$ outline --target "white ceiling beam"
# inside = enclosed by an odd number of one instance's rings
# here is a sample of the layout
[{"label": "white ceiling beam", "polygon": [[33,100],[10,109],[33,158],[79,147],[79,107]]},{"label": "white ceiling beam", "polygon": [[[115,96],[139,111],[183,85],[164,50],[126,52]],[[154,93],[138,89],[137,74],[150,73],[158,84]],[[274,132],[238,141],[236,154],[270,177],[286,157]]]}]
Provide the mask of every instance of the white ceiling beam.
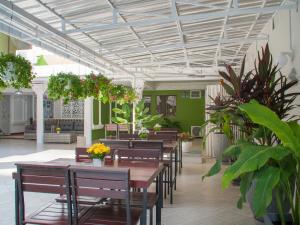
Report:
[{"label": "white ceiling beam", "polygon": [[[62,32],[65,32],[65,22],[66,22],[64,17],[59,14],[53,9],[51,8],[46,4],[40,0],[34,0],[37,2],[52,14],[57,17],[57,18],[61,20],[62,26]],[[99,47],[100,48],[106,51],[108,51],[107,49],[103,48],[102,43],[92,37],[84,32],[83,31],[83,35],[90,39],[92,41],[96,43]],[[70,23],[69,25],[75,29],[79,28],[75,25]],[[113,12],[113,18],[116,20],[113,22],[117,22],[117,14],[116,16]],[[121,61],[122,59],[117,53],[116,55]]]},{"label": "white ceiling beam", "polygon": [[[207,47],[211,46],[212,48],[216,48],[216,46],[219,42],[222,44],[238,44],[243,42],[246,43],[253,43],[253,41],[262,40],[266,40],[266,38],[264,37],[258,37],[256,38],[249,38],[247,39],[243,38],[239,38],[229,39],[225,38],[218,40],[209,41],[195,42],[184,44],[180,43],[168,44],[163,44],[155,46],[150,46],[149,45],[148,50],[144,48],[138,47],[130,48],[122,50],[116,50],[120,55],[125,54],[132,53],[134,54],[143,53],[149,50],[156,53],[163,52],[178,50],[184,48],[188,48]],[[113,52],[115,51],[110,51]]]},{"label": "white ceiling beam", "polygon": [[[224,19],[223,25],[220,33],[219,40],[222,40],[220,39],[224,38],[224,34],[225,34],[226,27],[228,20],[228,15],[226,15]],[[217,67],[218,65],[218,57],[221,56],[221,45],[220,41],[219,41],[215,56],[215,63]],[[231,7],[233,0],[228,0],[228,4],[227,9],[229,11]]]},{"label": "white ceiling beam", "polygon": [[[184,45],[186,44],[186,42],[183,33],[181,22],[178,20],[176,20],[176,24],[177,28],[181,43]],[[175,18],[178,18],[178,10],[176,5],[176,1],[175,0],[171,0],[171,9],[172,13]],[[186,47],[183,47],[183,52],[186,63],[186,65],[189,69],[190,66],[190,63],[187,50]]]},{"label": "white ceiling beam", "polygon": [[234,8],[238,8],[239,6],[239,0],[233,0],[233,6]]},{"label": "white ceiling beam", "polygon": [[[249,30],[246,35],[245,38],[249,38],[257,22],[257,21],[259,18],[261,14],[259,12],[256,16],[255,20],[254,20],[249,29]],[[244,43],[241,43],[237,51],[236,52],[235,56],[237,56],[240,52],[241,50],[244,45]],[[264,0],[262,3],[261,8],[264,8],[266,4],[267,0]]]},{"label": "white ceiling beam", "polygon": [[[154,57],[152,53],[145,44],[140,38],[139,36],[131,26],[128,27],[128,28],[131,32],[134,37],[139,43],[140,44],[146,49],[147,49],[151,57],[151,58],[155,58]],[[112,0],[106,0],[109,5],[116,14],[117,15],[121,18],[122,21],[126,23],[127,21],[120,13],[119,11],[111,1]],[[147,76],[151,78],[152,78],[151,76],[144,74]],[[116,20],[115,22],[117,22]]]},{"label": "white ceiling beam", "polygon": [[[175,59],[167,60],[159,59],[159,61],[150,62],[142,63],[134,63],[124,64],[125,67],[154,67],[166,65],[180,63],[184,63],[186,62],[184,58],[178,58],[180,59]],[[209,57],[203,58],[189,58],[190,63],[199,62],[204,61],[215,60],[215,57],[213,56]],[[228,61],[236,59],[241,59],[240,55],[236,57],[219,57],[219,60],[226,61]]]},{"label": "white ceiling beam", "polygon": [[[132,77],[136,76],[135,75],[115,63],[110,61],[103,57],[101,55],[82,44],[71,38],[65,34],[49,25],[45,22],[32,15],[14,4],[10,2],[6,1],[0,1],[0,7],[16,16],[18,16],[25,19],[25,20],[29,21],[39,27],[40,27],[48,33],[52,34],[56,37],[60,38],[64,40],[69,44],[75,46],[83,52],[87,53],[94,57],[103,62],[103,64],[108,64],[113,68],[123,73]],[[12,11],[13,8],[13,12]]]},{"label": "white ceiling beam", "polygon": [[225,7],[219,6],[213,4],[207,3],[202,3],[198,1],[194,0],[175,0],[177,3],[186,4],[192,5],[198,7],[202,7],[214,9],[221,10],[227,9]]},{"label": "white ceiling beam", "polygon": [[113,23],[105,25],[99,25],[87,26],[82,28],[76,29],[70,29],[65,32],[67,34],[85,32],[94,31],[98,31],[108,29],[116,29],[131,26],[133,27],[138,26],[146,26],[162,24],[167,23],[173,23],[178,20],[183,23],[189,23],[220,18],[228,16],[237,16],[250,14],[265,13],[273,13],[278,11],[285,10],[296,9],[296,3],[287,4],[282,6],[270,6],[262,8],[258,7],[248,8],[233,8],[229,10],[224,10],[216,12],[200,13],[199,14],[187,15],[178,16],[178,18],[174,18],[171,14],[169,18],[153,19],[148,19],[131,22],[123,23],[117,22],[119,23]]}]

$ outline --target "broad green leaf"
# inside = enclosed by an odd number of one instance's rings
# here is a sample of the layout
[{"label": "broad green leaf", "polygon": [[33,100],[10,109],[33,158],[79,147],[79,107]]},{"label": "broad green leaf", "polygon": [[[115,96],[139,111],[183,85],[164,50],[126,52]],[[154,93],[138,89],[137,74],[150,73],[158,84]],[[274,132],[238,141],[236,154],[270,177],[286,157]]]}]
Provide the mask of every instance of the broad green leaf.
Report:
[{"label": "broad green leaf", "polygon": [[241,149],[240,145],[232,145],[230,146],[226,149],[224,150],[223,155],[228,157],[232,157],[237,156],[240,154],[241,150]]},{"label": "broad green leaf", "polygon": [[262,167],[267,163],[269,159],[273,159],[277,161],[279,161],[285,157],[290,153],[288,149],[281,146],[276,146],[272,147],[268,147],[265,149],[260,151],[255,154],[250,158],[241,166],[240,170],[237,171],[236,176],[246,173],[250,171],[254,171],[261,168]]},{"label": "broad green leaf", "polygon": [[265,149],[265,147],[251,144],[245,144],[241,146],[241,153],[239,156],[238,160],[225,170],[224,174],[222,178],[222,187],[223,189],[228,188],[228,187],[231,183],[233,179],[237,178],[236,173],[237,175],[237,172],[245,162],[257,152],[258,152],[263,149]]},{"label": "broad green leaf", "polygon": [[290,153],[288,149],[282,146],[278,146],[270,147],[266,146],[250,145],[243,145],[240,157],[238,159],[233,165],[226,170],[223,176],[222,180],[222,184],[223,188],[227,188],[232,180],[238,177],[243,174],[254,171],[258,170],[264,166],[268,161],[269,159],[273,159],[279,161]]},{"label": "broad green leaf", "polygon": [[264,167],[256,177],[256,185],[253,198],[253,204],[254,212],[257,217],[261,217],[262,216],[266,213],[266,209],[270,204],[272,200],[273,190],[280,180],[280,170],[279,168],[271,167]]},{"label": "broad green leaf", "polygon": [[113,108],[112,111],[115,113],[120,114],[124,114],[124,111],[121,109],[117,108]]},{"label": "broad green leaf", "polygon": [[126,119],[119,117],[113,117],[112,120],[114,123],[121,124],[128,124],[128,121]]},{"label": "broad green leaf", "polygon": [[242,207],[244,202],[246,202],[246,195],[252,183],[253,177],[253,173],[248,173],[242,176],[241,177],[240,188],[241,196],[237,204],[237,206],[240,210]]},{"label": "broad green leaf", "polygon": [[272,111],[268,108],[264,106],[259,104],[257,101],[253,100],[249,103],[244,104],[238,107],[247,114],[254,123],[264,126],[268,128],[275,133],[277,137],[281,140],[284,145],[292,149],[299,158],[300,156],[300,142],[299,133],[296,137],[292,129],[288,124],[288,123],[281,120],[279,118],[276,114],[276,113]]},{"label": "broad green leaf", "polygon": [[221,168],[221,160],[217,160],[216,162],[211,168],[208,172],[208,173],[203,176],[202,175],[202,180],[204,180],[206,176],[207,177],[213,176],[220,172]]}]

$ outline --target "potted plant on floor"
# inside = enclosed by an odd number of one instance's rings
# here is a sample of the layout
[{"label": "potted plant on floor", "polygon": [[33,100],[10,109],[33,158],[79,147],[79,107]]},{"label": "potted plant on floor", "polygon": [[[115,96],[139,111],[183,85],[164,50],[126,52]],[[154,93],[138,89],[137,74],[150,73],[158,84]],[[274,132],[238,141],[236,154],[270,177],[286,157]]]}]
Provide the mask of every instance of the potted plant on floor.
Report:
[{"label": "potted plant on floor", "polygon": [[96,143],[91,146],[91,147],[87,149],[87,153],[89,153],[93,161],[93,165],[96,166],[101,166],[103,163],[104,157],[108,154],[110,153],[110,148],[102,143]]},{"label": "potted plant on floor", "polygon": [[[238,177],[242,178],[240,188],[241,196],[238,202],[238,207],[242,208],[242,204],[246,201],[246,195],[250,193],[252,195],[250,200],[254,213],[256,217],[264,217],[264,219],[270,221],[279,219],[274,217],[279,216],[282,225],[286,225],[289,221],[294,225],[300,224],[300,185],[300,125],[295,121],[288,122],[281,120],[275,112],[255,101],[249,102],[238,107],[243,112],[257,125],[255,129],[256,139],[241,140],[236,144],[229,147],[224,154],[229,155],[235,155],[238,160],[225,170],[222,180],[222,188],[228,188],[232,180]],[[272,133],[274,142],[272,146],[257,141],[267,133]],[[275,209],[272,213],[266,209]],[[289,218],[289,210],[292,214]]]},{"label": "potted plant on floor", "polygon": [[192,141],[193,139],[191,135],[189,134],[191,133],[185,132],[179,134],[179,138],[181,139],[182,143],[182,152],[190,152],[192,145]]},{"label": "potted plant on floor", "polygon": [[[245,57],[238,77],[231,67],[227,66],[227,73],[219,72],[225,81],[222,80],[221,83],[229,96],[222,99],[218,99],[211,108],[217,113],[225,114],[221,119],[223,121],[225,115],[228,118],[225,126],[223,126],[223,131],[227,131],[232,132],[232,127],[237,126],[242,135],[238,138],[233,139],[235,144],[229,147],[224,156],[235,158],[238,163],[241,156],[246,157],[243,153],[249,146],[244,143],[245,141],[254,144],[258,149],[266,147],[257,147],[258,145],[265,146],[269,148],[280,144],[280,137],[276,136],[276,133],[269,129],[262,127],[253,120],[244,112],[240,106],[254,99],[260,104],[268,108],[274,112],[280,120],[288,120],[294,117],[289,115],[291,110],[296,106],[294,102],[299,93],[294,93],[290,91],[291,87],[297,84],[297,81],[288,81],[286,77],[281,74],[277,66],[272,64],[272,57],[267,46],[262,50],[262,54],[258,53],[258,60],[255,64],[255,70],[244,74]],[[244,193],[245,185],[250,185],[245,181],[249,181],[252,186],[252,177],[242,177],[245,175],[241,174],[229,180],[231,181],[236,178],[241,178],[241,183],[240,188]],[[220,171],[221,164],[219,159],[206,176],[211,176]],[[250,205],[255,215],[261,215],[261,210],[258,214],[254,202],[256,200],[249,195],[249,199]],[[268,163],[273,162],[273,158],[267,160]],[[274,197],[272,202],[277,202]],[[256,190],[258,187],[251,186]],[[238,165],[234,163],[234,168]],[[242,200],[245,200],[244,195]],[[277,209],[277,216],[279,212]]]}]

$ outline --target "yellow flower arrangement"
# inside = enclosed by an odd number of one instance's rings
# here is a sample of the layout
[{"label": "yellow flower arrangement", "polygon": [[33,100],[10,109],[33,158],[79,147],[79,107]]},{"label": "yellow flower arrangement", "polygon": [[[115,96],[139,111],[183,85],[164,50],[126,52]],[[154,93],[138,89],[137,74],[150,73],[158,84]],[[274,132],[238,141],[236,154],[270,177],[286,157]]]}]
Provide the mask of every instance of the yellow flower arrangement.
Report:
[{"label": "yellow flower arrangement", "polygon": [[105,157],[105,155],[110,153],[110,148],[106,146],[102,143],[95,143],[97,144],[93,144],[90,148],[87,149],[87,153],[89,153],[90,154],[92,158],[97,158],[101,160]]}]

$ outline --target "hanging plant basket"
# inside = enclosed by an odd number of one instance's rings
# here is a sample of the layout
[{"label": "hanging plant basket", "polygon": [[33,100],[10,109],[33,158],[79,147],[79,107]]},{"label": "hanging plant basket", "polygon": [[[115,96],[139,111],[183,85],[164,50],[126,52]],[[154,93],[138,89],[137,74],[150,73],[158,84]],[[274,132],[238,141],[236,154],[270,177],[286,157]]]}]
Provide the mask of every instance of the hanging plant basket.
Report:
[{"label": "hanging plant basket", "polygon": [[82,85],[82,81],[79,76],[76,75],[72,73],[60,73],[56,75],[52,75],[49,79],[48,86],[48,97],[53,100],[59,100],[61,97],[66,105],[70,100],[75,100],[84,98],[83,90]]},{"label": "hanging plant basket", "polygon": [[0,58],[0,88],[3,88],[12,87],[16,89],[25,88],[29,88],[31,87],[31,83],[35,76],[32,72],[32,67],[30,62],[23,57],[18,55],[9,54],[5,54],[1,53]]},{"label": "hanging plant basket", "polygon": [[136,98],[136,92],[130,87],[125,86],[121,85],[112,84],[111,80],[100,74],[99,75],[91,74],[86,76],[85,79],[82,79],[77,75],[70,73],[59,73],[59,74],[51,76],[48,83],[48,95],[50,99],[55,100],[62,98],[66,104],[69,100],[83,99],[89,97],[93,97],[104,103],[115,102],[119,104],[132,103]]}]

